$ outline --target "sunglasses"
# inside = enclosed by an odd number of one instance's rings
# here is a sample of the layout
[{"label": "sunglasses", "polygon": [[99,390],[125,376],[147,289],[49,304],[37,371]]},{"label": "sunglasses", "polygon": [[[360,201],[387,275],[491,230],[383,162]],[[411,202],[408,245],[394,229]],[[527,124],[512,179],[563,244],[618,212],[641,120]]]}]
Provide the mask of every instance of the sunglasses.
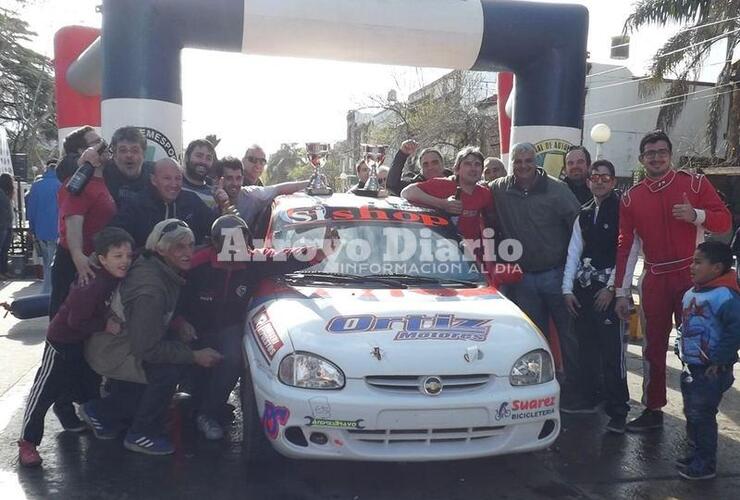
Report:
[{"label": "sunglasses", "polygon": [[179,227],[184,228],[190,228],[184,221],[178,220],[169,223],[164,226],[159,236],[158,241],[162,239],[165,234],[173,231]]},{"label": "sunglasses", "polygon": [[247,156],[246,159],[251,163],[261,163],[259,164],[265,165],[267,162],[266,158],[257,157],[251,156]]},{"label": "sunglasses", "polygon": [[599,181],[603,183],[605,183],[610,182],[613,178],[613,176],[609,174],[592,174],[588,177],[591,182],[595,182]]}]

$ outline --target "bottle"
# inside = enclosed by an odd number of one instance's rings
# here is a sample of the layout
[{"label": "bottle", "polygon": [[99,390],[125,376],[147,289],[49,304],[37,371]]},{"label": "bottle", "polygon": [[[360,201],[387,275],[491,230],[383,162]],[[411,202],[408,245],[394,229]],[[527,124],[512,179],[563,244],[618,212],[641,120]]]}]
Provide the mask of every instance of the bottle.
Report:
[{"label": "bottle", "polygon": [[[460,199],[461,201],[462,190],[461,186],[458,184],[455,192],[454,199],[459,201]],[[452,222],[455,226],[457,226],[459,221],[459,215],[454,215],[450,217],[450,218]]]},{"label": "bottle", "polygon": [[86,162],[78,168],[67,183],[66,188],[72,194],[77,196],[81,193],[94,174],[94,168],[92,164],[88,162]]}]

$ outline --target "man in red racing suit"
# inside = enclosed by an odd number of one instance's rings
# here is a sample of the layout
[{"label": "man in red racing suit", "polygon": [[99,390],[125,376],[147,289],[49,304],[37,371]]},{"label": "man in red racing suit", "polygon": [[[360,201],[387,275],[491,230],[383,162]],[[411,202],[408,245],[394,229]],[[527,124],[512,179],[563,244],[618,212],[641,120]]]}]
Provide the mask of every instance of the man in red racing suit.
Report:
[{"label": "man in red racing suit", "polygon": [[643,403],[647,407],[640,416],[627,424],[627,430],[635,432],[661,428],[663,423],[662,407],[666,405],[666,356],[669,337],[673,325],[672,315],[680,325],[682,296],[691,286],[689,268],[695,248],[704,238],[705,230],[716,233],[726,232],[731,226],[731,215],[706,177],[673,169],[671,164],[672,144],[665,133],[657,131],[646,135],[640,143],[640,160],[645,168],[647,177],[624,194],[620,208],[620,225],[615,278],[617,300],[615,308],[621,319],[627,320],[629,316],[628,304],[638,252],[642,246],[645,270],[641,293],[646,333],[643,343]]}]

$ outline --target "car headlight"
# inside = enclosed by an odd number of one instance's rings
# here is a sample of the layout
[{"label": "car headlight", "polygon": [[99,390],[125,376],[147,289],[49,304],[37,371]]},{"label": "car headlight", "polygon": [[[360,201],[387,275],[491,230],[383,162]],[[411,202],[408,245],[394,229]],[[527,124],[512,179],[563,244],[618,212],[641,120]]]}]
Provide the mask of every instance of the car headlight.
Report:
[{"label": "car headlight", "polygon": [[279,365],[278,377],[281,382],[290,386],[311,389],[342,389],[345,384],[345,377],[341,370],[331,362],[314,354],[303,352],[297,352],[284,357]]},{"label": "car headlight", "polygon": [[554,369],[552,360],[550,354],[541,348],[530,352],[519,358],[514,364],[510,373],[510,383],[514,386],[521,386],[541,384],[551,381],[554,377]]}]

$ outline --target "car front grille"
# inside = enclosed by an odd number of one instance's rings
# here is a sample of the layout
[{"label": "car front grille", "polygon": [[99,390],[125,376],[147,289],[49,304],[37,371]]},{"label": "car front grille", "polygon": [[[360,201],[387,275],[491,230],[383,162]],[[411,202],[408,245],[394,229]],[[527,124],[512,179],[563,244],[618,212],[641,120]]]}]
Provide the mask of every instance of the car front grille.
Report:
[{"label": "car front grille", "polygon": [[449,443],[455,442],[460,443],[475,441],[494,438],[505,433],[506,426],[484,426],[480,427],[411,429],[347,430],[347,434],[351,440],[380,445],[390,445],[406,443],[426,444]]},{"label": "car front grille", "polygon": [[[416,391],[419,392],[422,382],[428,375],[387,375],[383,376],[366,376],[365,380],[368,385],[376,389],[405,393]],[[439,375],[443,387],[442,392],[460,392],[479,388],[487,384],[491,377],[489,374],[471,374],[469,375]]]}]

